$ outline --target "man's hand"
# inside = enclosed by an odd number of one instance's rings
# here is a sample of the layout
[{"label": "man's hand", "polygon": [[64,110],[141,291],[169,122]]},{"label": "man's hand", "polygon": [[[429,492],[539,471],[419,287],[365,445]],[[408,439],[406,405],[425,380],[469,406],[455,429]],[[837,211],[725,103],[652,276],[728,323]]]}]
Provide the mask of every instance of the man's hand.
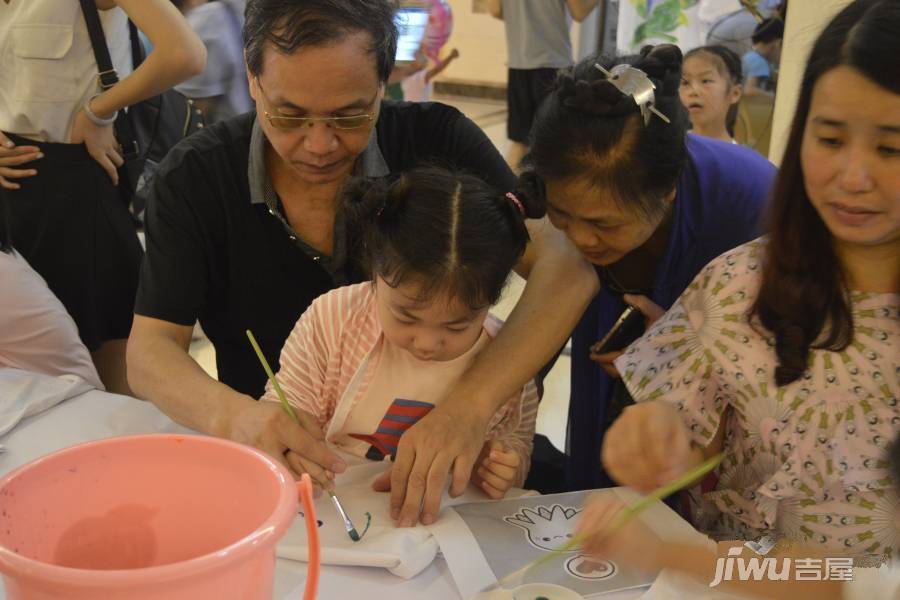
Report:
[{"label": "man's hand", "polygon": [[75,144],[84,143],[90,156],[106,171],[114,185],[118,185],[119,178],[117,168],[123,165],[124,161],[120,153],[120,147],[115,137],[113,125],[98,126],[88,119],[84,111],[80,110],[75,116],[71,136],[71,142]]},{"label": "man's hand", "polygon": [[391,491],[391,515],[402,527],[413,526],[417,521],[421,512],[421,523],[428,525],[435,521],[448,475],[452,468],[452,482],[449,494],[455,498],[464,492],[470,478],[473,466],[482,448],[488,421],[473,410],[458,410],[454,407],[464,403],[445,401],[402,435],[395,462],[392,468],[376,480],[372,487],[380,491]]},{"label": "man's hand", "polygon": [[472,481],[493,499],[502,499],[508,490],[513,486],[521,460],[518,453],[507,449],[500,441],[494,440],[485,444],[477,465],[477,470],[472,476]]},{"label": "man's hand", "polygon": [[692,450],[688,430],[675,407],[662,400],[654,400],[626,407],[620,417],[613,423],[604,436],[602,451],[602,462],[610,476],[618,483],[646,493],[679,477],[702,459],[702,455],[696,455]]},{"label": "man's hand", "polygon": [[14,168],[44,157],[37,146],[17,146],[0,131],[0,187],[11,190],[20,189],[21,185],[10,180],[37,175],[37,170],[28,168]]},{"label": "man's hand", "polygon": [[346,469],[344,461],[324,445],[324,435],[314,417],[304,411],[296,410],[300,424],[295,423],[279,404],[265,400],[246,404],[231,417],[227,438],[262,450],[283,464],[297,477],[306,472],[324,489],[333,489],[334,474]]}]

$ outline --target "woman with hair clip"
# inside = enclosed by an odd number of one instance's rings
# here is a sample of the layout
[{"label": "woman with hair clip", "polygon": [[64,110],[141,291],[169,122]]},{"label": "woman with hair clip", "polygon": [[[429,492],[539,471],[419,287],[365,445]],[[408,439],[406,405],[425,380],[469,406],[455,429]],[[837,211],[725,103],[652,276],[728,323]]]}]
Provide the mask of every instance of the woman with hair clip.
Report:
[{"label": "woman with hair clip", "polygon": [[[618,482],[644,491],[670,481],[706,458],[725,451],[714,489],[698,491],[694,505],[699,528],[717,539],[752,540],[764,535],[812,546],[826,556],[847,556],[866,562],[897,555],[900,537],[893,525],[896,502],[893,482],[882,456],[900,426],[900,67],[900,4],[893,0],[856,0],[839,13],[815,42],[802,81],[799,99],[771,207],[771,234],[727,252],[709,264],[662,319],[616,363],[638,405],[628,409],[607,433],[603,451],[604,466]],[[593,550],[609,552],[621,538],[599,541],[615,509],[601,500],[585,516],[585,529],[599,534]]]},{"label": "woman with hair clip", "polygon": [[[572,366],[565,481],[530,481],[543,491],[598,488],[612,484],[600,466],[600,450],[605,428],[629,401],[612,362],[644,329],[640,313],[652,320],[672,304],[704,265],[720,253],[757,237],[761,211],[776,169],[751,149],[687,133],[689,122],[679,97],[682,56],[677,46],[646,47],[628,66],[591,57],[558,77],[556,86],[538,114],[532,133],[531,153],[519,182],[519,194],[544,200],[550,221],[567,235],[597,271],[603,286],[583,315],[572,336]],[[636,325],[628,336],[608,336],[630,304],[638,309]],[[647,90],[652,83],[652,107],[619,88],[630,82]]]}]

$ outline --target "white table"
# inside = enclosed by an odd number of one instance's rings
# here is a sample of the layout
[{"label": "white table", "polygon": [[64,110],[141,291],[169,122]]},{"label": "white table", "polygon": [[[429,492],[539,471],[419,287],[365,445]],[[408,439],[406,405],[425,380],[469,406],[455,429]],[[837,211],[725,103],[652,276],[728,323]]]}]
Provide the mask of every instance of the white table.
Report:
[{"label": "white table", "polygon": [[[7,451],[0,455],[0,473],[4,474],[34,459],[59,449],[79,443],[121,435],[153,433],[192,432],[176,424],[150,404],[127,397],[96,391],[90,391],[62,403],[38,415],[25,419],[0,439]],[[380,568],[322,566],[318,596],[323,599],[366,598],[390,598],[394,600],[459,600],[460,596],[444,560],[440,556],[426,569],[412,580],[403,580]],[[306,564],[280,559],[277,562],[274,599],[301,599],[305,581]],[[661,537],[682,539],[697,534],[669,508],[661,503],[647,511],[645,520]],[[623,600],[640,597],[644,590],[637,589],[602,596],[611,600]],[[0,588],[0,600],[5,600],[5,592]]]}]

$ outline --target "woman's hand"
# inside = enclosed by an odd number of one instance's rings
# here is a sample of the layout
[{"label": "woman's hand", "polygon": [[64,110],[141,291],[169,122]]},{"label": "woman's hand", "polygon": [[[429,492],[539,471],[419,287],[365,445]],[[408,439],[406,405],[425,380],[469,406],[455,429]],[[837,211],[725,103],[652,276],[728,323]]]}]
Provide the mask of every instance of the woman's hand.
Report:
[{"label": "woman's hand", "polygon": [[84,143],[90,156],[106,171],[112,181],[113,185],[118,185],[119,179],[117,168],[123,165],[124,161],[121,155],[121,148],[115,137],[113,124],[98,126],[89,119],[83,110],[79,110],[75,117],[71,135],[71,143]]},{"label": "woman's hand", "polygon": [[[634,295],[626,294],[623,299],[628,304],[639,310],[645,317],[645,328],[648,329],[661,317],[665,314],[664,309],[645,296],[641,295]],[[601,367],[609,376],[617,379],[621,377],[614,363],[623,353],[622,351],[615,351],[603,353],[595,352],[600,347],[601,343],[599,342],[590,348],[590,359],[598,363]]]},{"label": "woman's hand", "polygon": [[494,440],[485,444],[475,470],[472,476],[472,481],[493,499],[501,499],[514,484],[520,463],[519,454],[511,450],[507,450],[501,442]]},{"label": "woman's hand", "polygon": [[601,456],[604,467],[611,477],[620,484],[647,493],[676,479],[702,460],[702,453],[693,451],[688,430],[675,407],[661,399],[640,403],[626,407],[620,417],[613,423],[604,436]]},{"label": "woman's hand", "polygon": [[29,168],[13,168],[44,157],[37,146],[17,146],[0,131],[0,187],[11,190],[20,189],[21,185],[10,180],[36,176],[38,170]]},{"label": "woman's hand", "polygon": [[635,518],[620,526],[616,526],[617,517],[625,508],[624,503],[611,491],[604,491],[592,496],[580,516],[576,531],[579,536],[584,535],[588,536],[581,546],[581,553],[595,557],[613,560],[643,572],[652,573],[663,569],[665,545],[654,532],[641,522],[639,518]]}]

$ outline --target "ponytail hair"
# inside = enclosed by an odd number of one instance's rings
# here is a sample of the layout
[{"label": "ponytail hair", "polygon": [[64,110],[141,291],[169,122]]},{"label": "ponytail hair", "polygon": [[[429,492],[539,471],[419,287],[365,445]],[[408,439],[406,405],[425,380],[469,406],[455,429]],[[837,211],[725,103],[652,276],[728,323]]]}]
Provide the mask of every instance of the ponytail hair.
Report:
[{"label": "ponytail hair", "polygon": [[394,288],[411,279],[420,285],[421,300],[428,300],[438,293],[447,293],[473,310],[492,305],[498,300],[511,270],[523,253],[529,239],[524,219],[540,217],[540,212],[529,198],[512,199],[475,176],[435,166],[423,166],[410,170],[394,180],[355,178],[346,183],[341,206],[351,238],[358,241],[352,252],[366,274],[373,279],[379,277]]}]

